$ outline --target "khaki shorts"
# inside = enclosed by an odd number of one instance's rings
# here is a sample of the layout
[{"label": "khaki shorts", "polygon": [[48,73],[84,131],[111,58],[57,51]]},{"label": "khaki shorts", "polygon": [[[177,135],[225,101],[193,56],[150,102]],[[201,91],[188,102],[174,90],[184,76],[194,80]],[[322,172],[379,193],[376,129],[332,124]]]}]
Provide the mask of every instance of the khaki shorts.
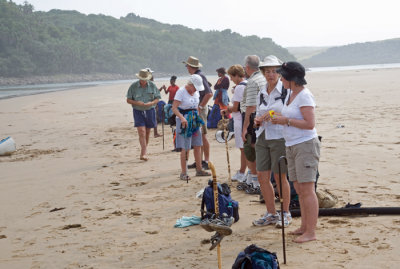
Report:
[{"label": "khaki shorts", "polygon": [[290,181],[297,181],[300,183],[315,182],[317,173],[320,155],[320,142],[317,137],[312,139],[293,146],[286,147],[286,155],[288,163],[288,172]]},{"label": "khaki shorts", "polygon": [[[281,139],[265,140],[265,132],[263,132],[257,139],[255,146],[256,158],[256,167],[257,171],[268,171],[272,170],[275,174],[279,175],[279,160],[281,156],[286,156],[286,152],[285,141],[283,138]],[[281,173],[287,174],[287,167],[284,161],[281,161]]]},{"label": "khaki shorts", "polygon": [[244,144],[244,152],[245,156],[248,161],[253,162],[256,160],[256,154],[254,146],[255,145],[251,143],[252,137],[250,134],[247,134],[246,137],[247,139],[245,143]]},{"label": "khaki shorts", "polygon": [[202,109],[200,109],[200,114],[199,114],[201,118],[204,122],[204,126],[203,124],[201,128],[202,134],[206,134],[208,133],[207,124],[207,117],[208,111],[208,107],[207,105]]}]

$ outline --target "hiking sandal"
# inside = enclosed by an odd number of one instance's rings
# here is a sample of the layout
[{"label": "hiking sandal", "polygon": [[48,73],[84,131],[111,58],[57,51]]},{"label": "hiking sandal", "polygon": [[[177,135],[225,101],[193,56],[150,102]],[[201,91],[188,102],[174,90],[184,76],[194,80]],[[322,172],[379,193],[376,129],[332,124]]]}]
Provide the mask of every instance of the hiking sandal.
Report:
[{"label": "hiking sandal", "polygon": [[224,237],[224,235],[222,235],[217,232],[211,237],[211,241],[210,239],[212,245],[211,246],[209,249],[209,250],[213,250],[219,243],[220,245],[220,243]]},{"label": "hiking sandal", "polygon": [[189,175],[181,173],[180,175],[180,179],[186,181],[190,180],[191,178],[190,179]]},{"label": "hiking sandal", "polygon": [[232,234],[232,230],[228,225],[228,224],[221,220],[217,218],[209,221],[209,225],[208,225],[211,229],[224,236]]},{"label": "hiking sandal", "polygon": [[196,171],[196,176],[211,176],[211,174],[204,170],[198,170],[200,171]]},{"label": "hiking sandal", "polygon": [[245,183],[238,183],[237,187],[235,188],[240,191],[244,191],[247,187],[247,184]]}]

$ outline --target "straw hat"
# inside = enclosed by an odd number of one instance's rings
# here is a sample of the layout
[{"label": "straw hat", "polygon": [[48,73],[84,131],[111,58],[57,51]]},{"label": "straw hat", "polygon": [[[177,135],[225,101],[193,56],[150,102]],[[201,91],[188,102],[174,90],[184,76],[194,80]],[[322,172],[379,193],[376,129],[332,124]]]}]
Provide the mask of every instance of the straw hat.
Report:
[{"label": "straw hat", "polygon": [[188,65],[192,67],[198,68],[202,67],[202,64],[200,63],[198,58],[191,56],[190,56],[187,61],[183,61],[183,63]]},{"label": "straw hat", "polygon": [[139,73],[136,74],[136,77],[141,80],[146,80],[146,81],[150,80],[152,76],[150,72],[149,72],[145,69],[141,69]]},{"label": "straw hat", "polygon": [[265,56],[264,61],[263,61],[259,64],[259,68],[266,67],[280,67],[283,63],[282,61],[275,56],[274,55],[270,55],[266,57]]}]

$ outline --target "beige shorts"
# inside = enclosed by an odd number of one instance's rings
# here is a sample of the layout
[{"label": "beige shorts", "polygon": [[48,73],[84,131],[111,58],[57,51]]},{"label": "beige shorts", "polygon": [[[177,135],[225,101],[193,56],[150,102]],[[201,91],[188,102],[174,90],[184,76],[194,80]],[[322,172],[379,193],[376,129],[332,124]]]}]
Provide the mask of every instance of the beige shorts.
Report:
[{"label": "beige shorts", "polygon": [[315,182],[317,173],[320,155],[320,142],[317,137],[312,139],[292,146],[286,147],[286,155],[288,163],[288,175],[290,181],[297,181],[300,183]]},{"label": "beige shorts", "polygon": [[207,134],[208,131],[207,126],[207,117],[208,111],[208,107],[207,105],[202,109],[200,109],[200,116],[203,121],[204,121],[204,126],[203,124],[201,128],[202,134]]},{"label": "beige shorts", "polygon": [[[256,156],[256,167],[257,171],[273,171],[275,174],[279,174],[279,161],[280,157],[286,155],[285,148],[285,141],[283,138],[281,139],[265,140],[265,132],[263,132],[257,139],[255,146]],[[281,173],[287,174],[287,167],[284,161],[281,161]]]}]

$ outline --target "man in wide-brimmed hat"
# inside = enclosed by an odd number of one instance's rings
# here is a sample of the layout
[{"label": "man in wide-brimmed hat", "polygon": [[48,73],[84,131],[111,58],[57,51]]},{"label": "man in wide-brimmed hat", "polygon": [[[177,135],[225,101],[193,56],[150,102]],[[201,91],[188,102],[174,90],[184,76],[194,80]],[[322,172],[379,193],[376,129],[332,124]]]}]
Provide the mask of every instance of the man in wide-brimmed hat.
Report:
[{"label": "man in wide-brimmed hat", "polygon": [[161,98],[160,93],[155,84],[150,80],[152,75],[146,69],[142,69],[139,73],[135,74],[139,81],[135,81],[129,88],[126,96],[127,98],[127,103],[132,105],[133,109],[134,125],[137,129],[139,136],[139,140],[141,148],[140,159],[146,161],[148,160],[147,153],[147,146],[149,142],[150,130],[156,127],[156,115],[155,108],[157,104],[159,99]]},{"label": "man in wide-brimmed hat", "polygon": [[[200,92],[200,102],[198,108],[199,108],[200,116],[205,123],[202,127],[202,142],[203,140],[202,153],[204,154],[204,158],[202,161],[202,165],[204,169],[208,169],[208,165],[209,157],[210,147],[209,143],[207,139],[207,121],[208,107],[207,103],[213,95],[209,84],[207,79],[200,69],[202,65],[197,57],[190,56],[187,61],[183,61],[190,75],[196,74],[201,76],[202,80],[203,80],[204,90]],[[194,163],[188,166],[190,168],[196,168],[196,164]]]}]

